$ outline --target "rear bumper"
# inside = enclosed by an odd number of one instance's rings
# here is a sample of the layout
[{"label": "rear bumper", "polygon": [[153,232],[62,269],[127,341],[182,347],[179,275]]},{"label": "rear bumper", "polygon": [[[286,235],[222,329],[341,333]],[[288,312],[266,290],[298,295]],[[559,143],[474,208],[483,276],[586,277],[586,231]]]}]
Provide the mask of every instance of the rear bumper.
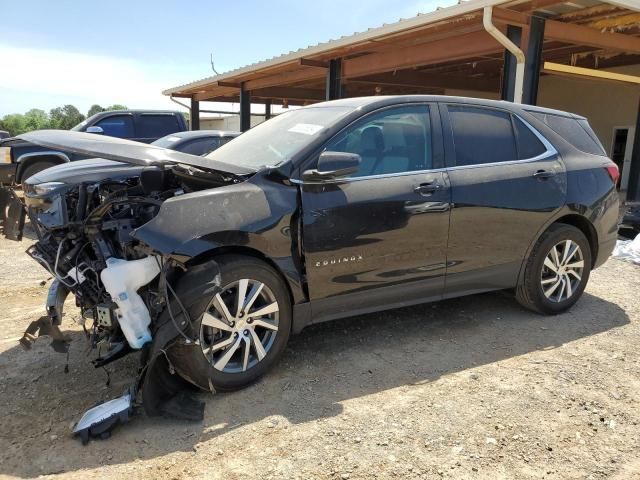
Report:
[{"label": "rear bumper", "polygon": [[593,268],[597,268],[606,262],[611,255],[613,251],[616,244],[617,238],[613,238],[604,242],[599,243],[598,254]]},{"label": "rear bumper", "polygon": [[13,163],[8,164],[0,164],[0,184],[5,185],[14,185],[15,179],[17,168],[17,164]]},{"label": "rear bumper", "polygon": [[615,247],[618,237],[618,223],[620,216],[620,205],[618,192],[612,187],[607,196],[593,209],[597,216],[593,223],[598,241],[597,255],[593,263],[593,268],[597,268],[606,262],[611,255]]}]

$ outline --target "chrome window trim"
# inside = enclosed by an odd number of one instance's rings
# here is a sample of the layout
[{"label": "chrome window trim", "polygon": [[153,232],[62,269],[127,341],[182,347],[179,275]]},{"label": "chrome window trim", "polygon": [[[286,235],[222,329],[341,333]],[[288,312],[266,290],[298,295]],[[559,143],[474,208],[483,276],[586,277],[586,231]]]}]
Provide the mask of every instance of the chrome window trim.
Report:
[{"label": "chrome window trim", "polygon": [[391,178],[414,175],[436,173],[444,172],[448,170],[446,167],[436,169],[401,172],[364,176],[349,178],[332,179],[321,181],[305,181],[298,179],[290,179],[291,182],[295,184],[307,185],[339,183],[350,183],[365,180],[371,180],[387,178]]},{"label": "chrome window trim", "polygon": [[475,168],[488,167],[502,165],[511,165],[515,164],[539,161],[558,155],[557,151],[553,145],[536,129],[532,125],[515,112],[504,111],[514,116],[522,122],[525,126],[530,129],[541,142],[546,149],[546,151],[537,156],[525,159],[501,161],[501,162],[480,163],[478,164],[464,165],[449,167],[448,170],[457,170]]},{"label": "chrome window trim", "polygon": [[307,185],[322,184],[345,183],[350,183],[358,181],[400,177],[404,176],[426,174],[467,169],[505,165],[509,165],[534,162],[542,160],[558,155],[557,150],[553,146],[542,134],[519,115],[513,112],[507,112],[513,115],[521,121],[529,128],[545,147],[546,151],[537,156],[525,159],[467,165],[440,168],[436,169],[422,170],[373,175],[349,178],[336,179],[323,181],[316,181],[312,182],[295,179],[289,180],[294,184]]}]

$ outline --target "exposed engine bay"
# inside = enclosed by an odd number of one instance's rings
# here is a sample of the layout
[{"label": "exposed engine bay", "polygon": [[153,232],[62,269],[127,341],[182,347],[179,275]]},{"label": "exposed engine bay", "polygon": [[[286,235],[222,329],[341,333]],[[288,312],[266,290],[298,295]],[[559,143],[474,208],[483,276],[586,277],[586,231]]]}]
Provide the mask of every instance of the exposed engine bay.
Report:
[{"label": "exposed engine bay", "polygon": [[[74,294],[83,318],[88,322],[85,326],[93,347],[108,346],[94,363],[101,366],[133,349],[140,349],[151,340],[150,327],[166,307],[167,293],[171,287],[167,282],[175,265],[165,260],[130,235],[133,230],[154,218],[164,200],[207,186],[210,188],[227,184],[238,179],[216,175],[205,176],[190,167],[176,166],[172,168],[149,167],[138,172],[134,169],[130,172],[137,175],[69,186],[55,182],[26,183],[24,189],[28,215],[38,238],[37,242],[26,251],[29,255],[51,273],[56,280],[56,288]],[[61,316],[57,303],[48,307],[54,325],[59,323]],[[58,298],[62,294],[55,294],[51,298]]]},{"label": "exposed engine bay", "polygon": [[[170,415],[181,418],[198,419],[202,417],[204,405],[184,396],[190,385],[209,390],[210,386],[195,382],[173,363],[181,361],[172,358],[172,349],[189,348],[198,343],[189,316],[172,286],[187,268],[175,260],[162,255],[132,236],[132,232],[155,217],[165,200],[201,190],[239,183],[243,179],[237,175],[203,170],[187,165],[160,165],[140,167],[97,159],[75,163],[79,166],[86,162],[87,177],[75,175],[73,182],[48,181],[56,167],[33,177],[23,185],[25,210],[38,240],[26,252],[54,277],[47,300],[47,314],[30,325],[20,343],[27,349],[39,334],[51,336],[54,350],[64,353],[68,351],[70,341],[60,330],[64,302],[70,293],[74,295],[89,346],[95,353],[92,363],[98,369],[134,351],[142,351],[140,375],[132,389],[120,399],[100,406],[100,410],[87,412],[75,430],[85,443],[91,435],[105,436],[106,425],[111,427],[127,416],[137,393],[141,389],[145,411],[151,415]],[[89,423],[91,418],[100,418],[100,425]],[[110,412],[110,406],[119,410]]]}]

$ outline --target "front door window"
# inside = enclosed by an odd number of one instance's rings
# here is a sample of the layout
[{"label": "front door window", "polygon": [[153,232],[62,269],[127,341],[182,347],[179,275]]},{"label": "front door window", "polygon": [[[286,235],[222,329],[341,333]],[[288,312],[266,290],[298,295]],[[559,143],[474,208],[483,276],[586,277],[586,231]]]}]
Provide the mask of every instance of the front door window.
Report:
[{"label": "front door window", "polygon": [[328,144],[326,150],[359,154],[362,160],[359,170],[351,177],[359,177],[425,170],[433,168],[431,128],[429,107],[425,105],[410,105],[389,109],[370,115],[340,134]]}]

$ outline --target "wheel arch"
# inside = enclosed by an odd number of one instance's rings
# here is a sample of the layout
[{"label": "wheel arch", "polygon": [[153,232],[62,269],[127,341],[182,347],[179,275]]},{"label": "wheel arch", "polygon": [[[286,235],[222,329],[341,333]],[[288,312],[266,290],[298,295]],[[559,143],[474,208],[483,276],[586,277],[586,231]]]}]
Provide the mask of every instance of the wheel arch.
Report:
[{"label": "wheel arch", "polygon": [[61,152],[32,152],[30,153],[26,153],[18,157],[16,161],[17,165],[16,178],[15,180],[18,184],[22,182],[22,175],[27,168],[35,163],[42,162],[49,162],[57,165],[70,162],[69,156]]},{"label": "wheel arch", "polygon": [[285,274],[280,265],[270,257],[258,250],[250,247],[234,245],[227,245],[214,248],[201,253],[189,260],[186,264],[187,267],[203,264],[210,260],[214,260],[218,257],[225,255],[238,255],[251,257],[264,262],[272,268],[282,280],[285,286],[289,296],[289,300],[292,308],[299,296],[295,294],[294,289],[299,288],[291,278]]},{"label": "wheel arch", "polygon": [[544,233],[552,226],[558,224],[570,225],[576,227],[584,234],[588,241],[591,249],[591,253],[592,269],[595,264],[598,252],[598,234],[592,222],[587,218],[582,215],[574,213],[566,213],[553,219],[546,224],[540,230],[529,246],[523,259],[518,277],[518,285],[522,282],[525,271],[525,267],[528,259],[534,247]]},{"label": "wheel arch", "polygon": [[594,226],[586,217],[576,214],[568,214],[555,220],[552,224],[564,224],[573,226],[579,229],[584,234],[588,241],[591,251],[592,269],[595,264],[598,254],[598,247],[599,245],[597,232]]}]

